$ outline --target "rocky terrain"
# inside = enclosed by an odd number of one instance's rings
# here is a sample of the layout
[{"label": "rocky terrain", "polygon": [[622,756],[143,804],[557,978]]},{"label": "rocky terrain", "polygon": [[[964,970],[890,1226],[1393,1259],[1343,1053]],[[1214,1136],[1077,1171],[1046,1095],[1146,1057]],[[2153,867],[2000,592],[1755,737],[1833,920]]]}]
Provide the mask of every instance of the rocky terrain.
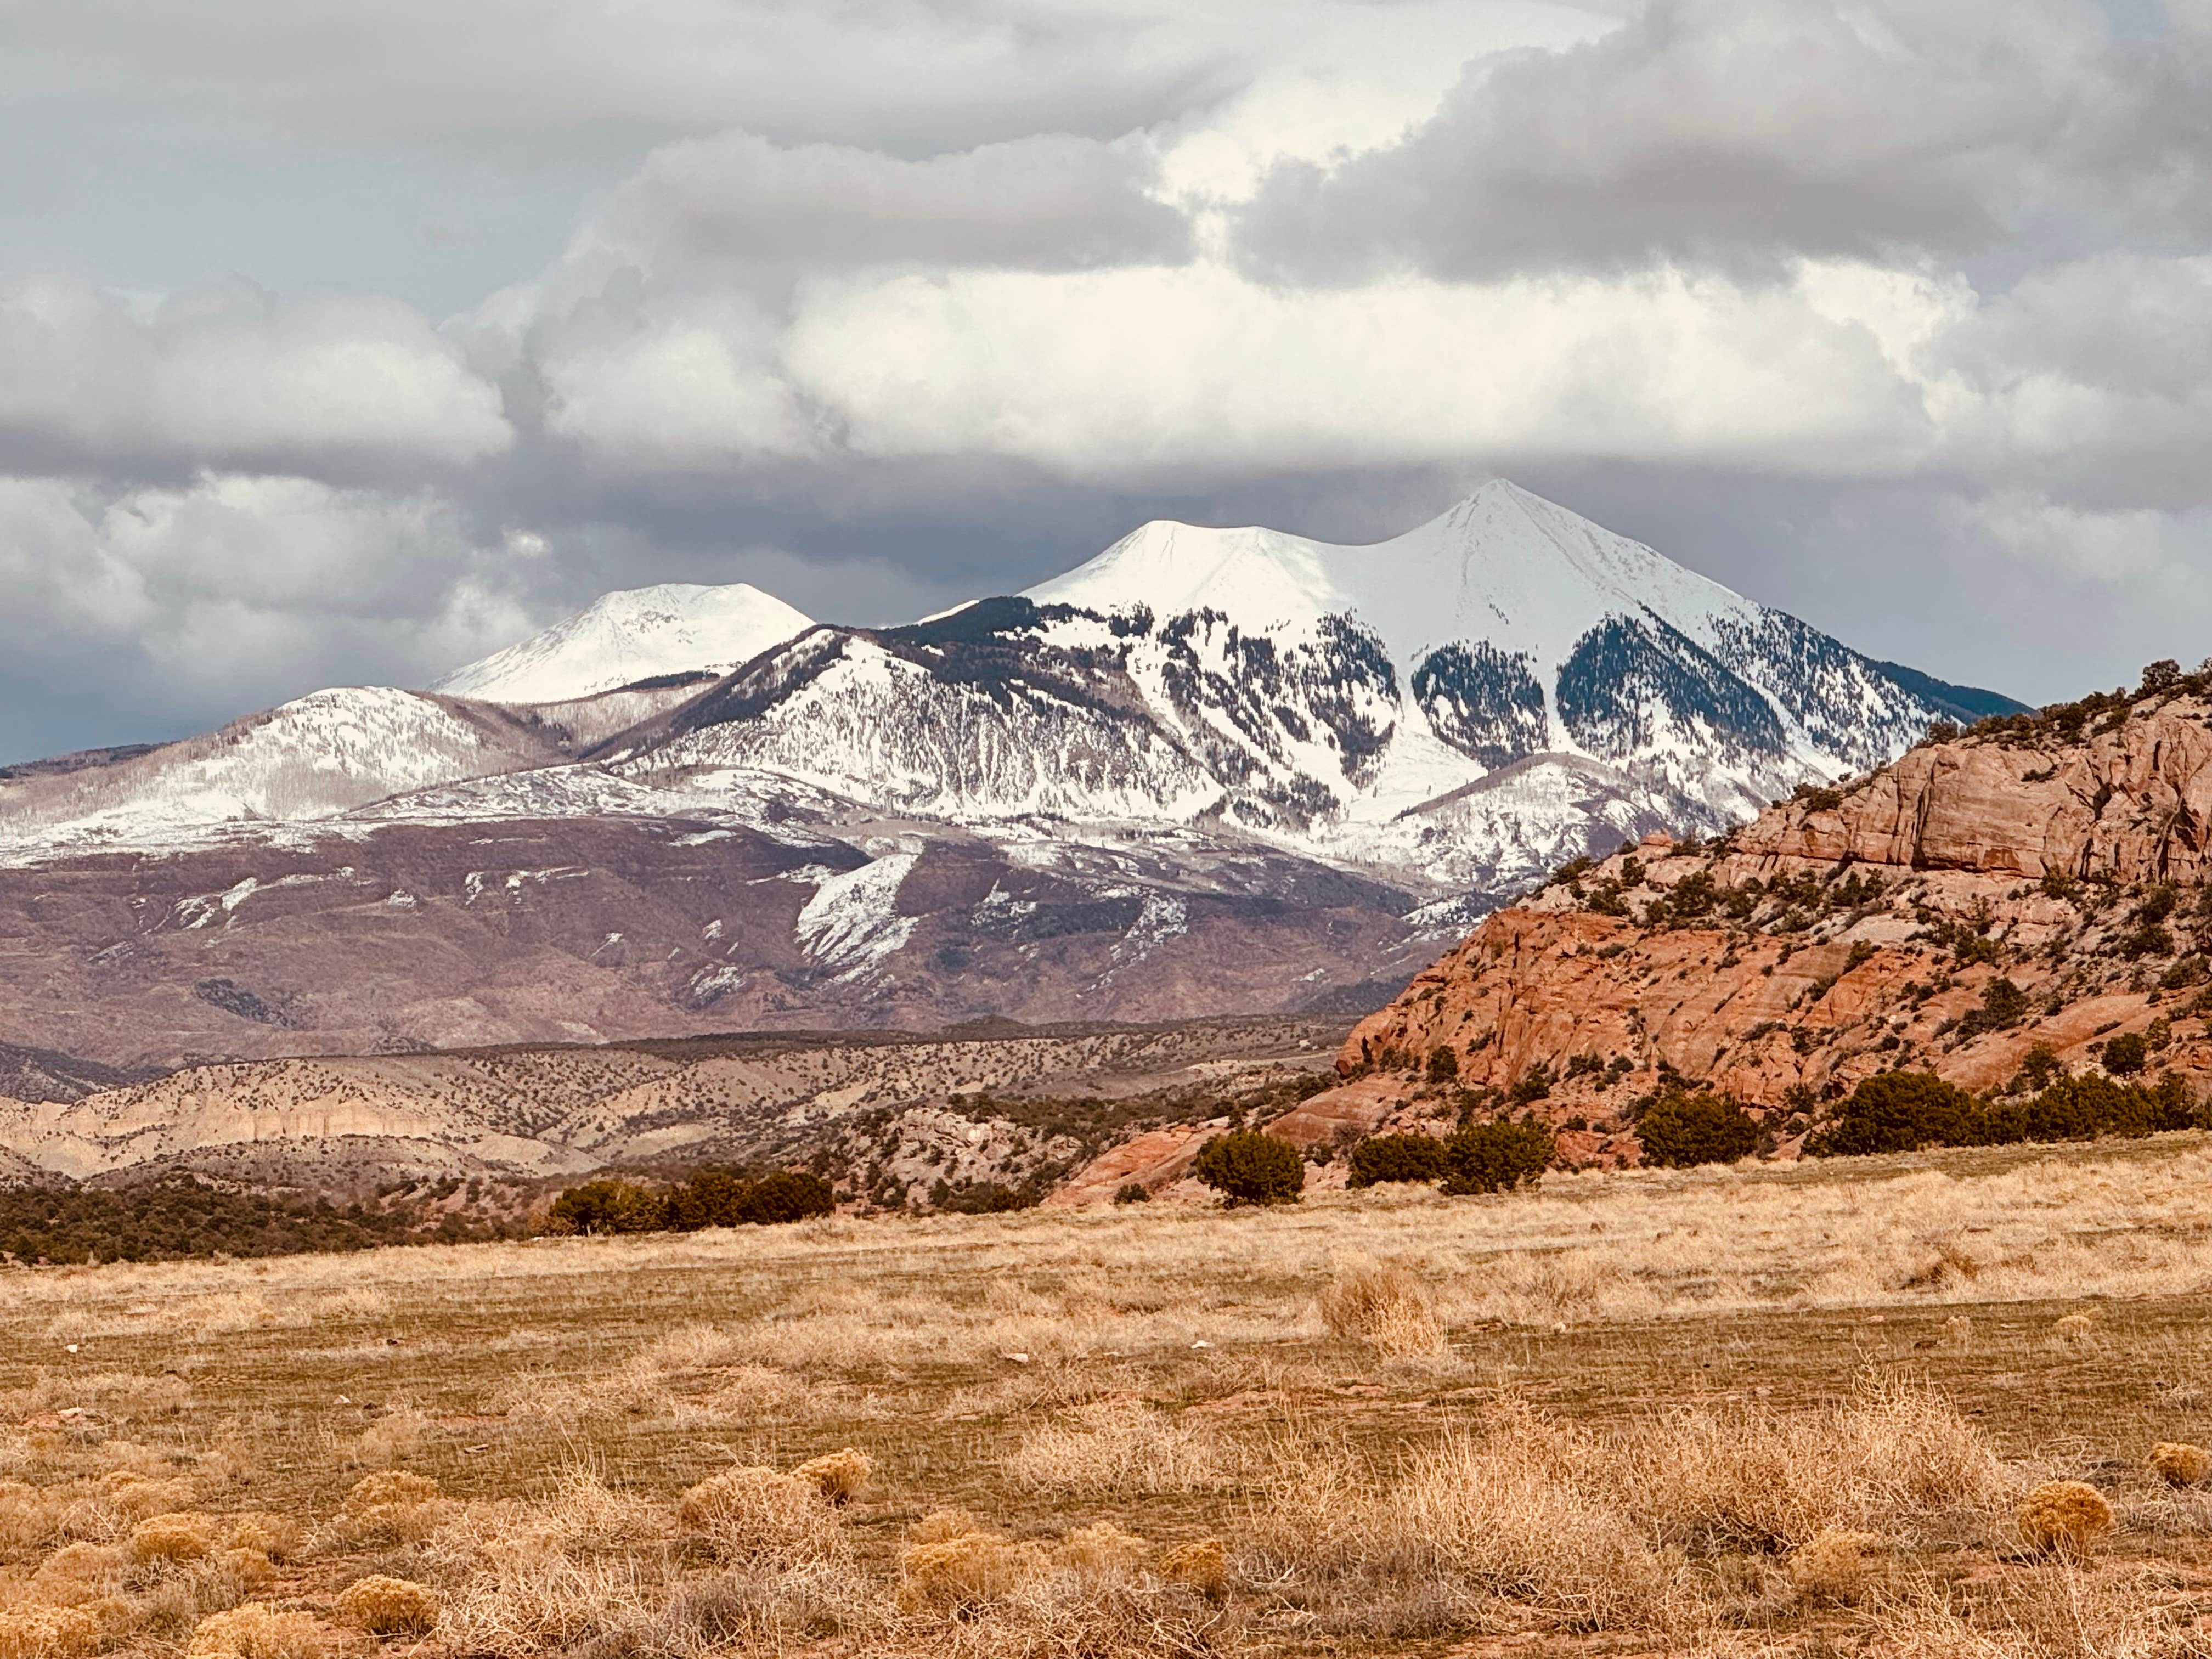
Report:
[{"label": "rocky terrain", "polygon": [[1600,860],[1576,860],[1528,900],[1494,915],[1350,1036],[1337,1061],[1341,1083],[1276,1127],[1295,1139],[1448,1118],[1461,1109],[1533,1110],[1560,1127],[1571,1157],[1634,1158],[1631,1122],[1638,1103],[1676,1079],[1758,1106],[1785,1148],[1861,1079],[1893,1067],[1930,1071],[1977,1093],[2022,1093],[2063,1070],[2142,1079],[2171,1070],[2202,1093],[2211,1067],[2212,677],[2159,665],[2140,690],[1983,723],[1838,786],[1807,787],[1732,833],[1705,842],[1655,835]]},{"label": "rocky terrain", "polygon": [[40,1100],[0,1100],[0,1182],[136,1182],[188,1170],[235,1183],[356,1198],[403,1183],[564,1177],[601,1167],[686,1167],[706,1164],[809,1165],[836,1176],[856,1200],[884,1206],[957,1201],[973,1190],[1042,1193],[1127,1136],[1207,1118],[1248,1097],[1274,1109],[1321,1086],[1347,1022],[1339,1019],[1243,1019],[1116,1027],[993,1027],[923,1036],[794,1034],[671,1040],[603,1047],[521,1047],[404,1055],[286,1059],[189,1067],[155,1080],[112,1087],[88,1071],[73,1096],[58,1085]]},{"label": "rocky terrain", "polygon": [[606,596],[571,621],[447,677],[434,691],[333,687],[182,742],[94,750],[0,770],[0,1040],[122,1066],[796,1027],[933,1028],[969,1018],[1154,1020],[1230,1012],[1351,1014],[1377,1007],[1472,921],[1565,860],[1656,830],[1714,832],[1802,781],[1827,782],[1894,756],[1930,721],[2013,706],[1871,658],[1503,482],[1405,535],[1371,547],[1334,546],[1271,531],[1151,524],[1054,582],[898,629],[820,626],[755,589],[667,586]]}]

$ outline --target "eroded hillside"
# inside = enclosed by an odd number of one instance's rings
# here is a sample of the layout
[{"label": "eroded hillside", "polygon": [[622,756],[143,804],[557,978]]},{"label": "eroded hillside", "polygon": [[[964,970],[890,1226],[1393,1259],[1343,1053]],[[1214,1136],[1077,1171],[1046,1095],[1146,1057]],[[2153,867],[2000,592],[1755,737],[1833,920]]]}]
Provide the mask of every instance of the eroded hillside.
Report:
[{"label": "eroded hillside", "polygon": [[606,1047],[536,1046],[417,1054],[283,1059],[189,1067],[151,1082],[94,1090],[74,1099],[0,1100],[0,1180],[127,1182],[188,1170],[232,1182],[344,1196],[482,1177],[508,1184],[551,1182],[597,1168],[724,1164],[813,1167],[836,1177],[851,1203],[879,1206],[946,1203],[994,1188],[1036,1196],[1124,1139],[1211,1120],[1247,1097],[1278,1110],[1322,1083],[1345,1020],[1253,1018],[1116,1027],[994,1028],[937,1034],[772,1035],[672,1040]]},{"label": "eroded hillside", "polygon": [[1338,1060],[1344,1086],[1312,1102],[1284,1131],[1309,1139],[1342,1122],[1360,1129],[1477,1097],[1486,1108],[1532,1109],[1566,1128],[1569,1155],[1634,1156],[1626,1134],[1635,1105],[1674,1079],[1713,1087],[1760,1108],[1781,1135],[1800,1133],[1864,1077],[1893,1068],[1924,1069],[1979,1093],[2021,1093],[2063,1071],[2139,1079],[2168,1070],[2196,1080],[2212,1069],[2207,950],[2212,950],[2212,888],[2205,882],[2212,801],[2212,677],[2152,674],[2143,690],[1984,723],[1834,788],[1805,788],[1734,834],[1704,843],[1653,836],[1601,861],[1571,864],[1536,895],[1493,916],[1351,1035]]}]

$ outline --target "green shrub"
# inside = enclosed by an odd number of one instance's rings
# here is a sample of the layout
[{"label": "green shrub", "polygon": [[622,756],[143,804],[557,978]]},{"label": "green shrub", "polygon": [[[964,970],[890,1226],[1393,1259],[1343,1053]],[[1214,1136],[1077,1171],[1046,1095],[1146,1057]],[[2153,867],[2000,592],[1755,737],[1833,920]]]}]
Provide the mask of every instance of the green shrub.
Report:
[{"label": "green shrub", "polygon": [[2009,1029],[2019,1024],[2028,1013],[2028,998],[2010,978],[2000,977],[1991,980],[1984,988],[1983,1006],[1968,1012],[1959,1021],[1957,1030],[1963,1040],[1984,1032]]},{"label": "green shrub", "polygon": [[771,1224],[793,1222],[811,1217],[830,1213],[834,1206],[833,1191],[827,1182],[810,1173],[778,1170],[755,1180],[742,1211],[742,1220],[753,1224]]},{"label": "green shrub", "polygon": [[1117,1206],[1148,1202],[1152,1194],[1143,1184],[1134,1182],[1127,1182],[1118,1187],[1112,1200]]},{"label": "green shrub", "polygon": [[735,1226],[750,1218],[743,1212],[750,1191],[750,1182],[725,1170],[713,1170],[701,1171],[667,1194],[667,1225],[678,1231],[695,1231],[711,1226]]},{"label": "green shrub", "polygon": [[669,1203],[662,1194],[631,1181],[603,1177],[563,1191],[552,1205],[550,1219],[554,1231],[573,1233],[592,1234],[634,1233],[659,1231],[668,1225]]},{"label": "green shrub", "polygon": [[1042,1200],[1042,1194],[1030,1185],[1012,1188],[998,1182],[974,1183],[957,1188],[940,1180],[931,1191],[931,1204],[939,1210],[954,1214],[985,1214],[1005,1213],[1036,1207]]},{"label": "green shrub", "polygon": [[1372,1138],[1358,1144],[1351,1153],[1347,1186],[1358,1189],[1382,1182],[1431,1182],[1439,1179],[1446,1171],[1445,1143],[1431,1136],[1415,1133],[1401,1133]]},{"label": "green shrub", "polygon": [[0,1188],[0,1261],[65,1264],[123,1260],[148,1261],[216,1255],[253,1256],[349,1250],[417,1242],[456,1243],[508,1236],[514,1230],[500,1218],[444,1209],[439,1201],[460,1186],[459,1181],[418,1183],[426,1189],[418,1194],[394,1192],[340,1209],[325,1200],[231,1190],[193,1175],[173,1174],[114,1188]]},{"label": "green shrub", "polygon": [[829,1183],[813,1174],[779,1170],[750,1179],[720,1169],[699,1171],[663,1195],[627,1181],[605,1177],[565,1191],[554,1203],[551,1218],[555,1231],[599,1233],[668,1230],[693,1231],[708,1227],[787,1223],[832,1212],[835,1199]]},{"label": "green shrub", "polygon": [[2053,1084],[2015,1111],[1990,1115],[2003,1132],[2011,1130],[2016,1122],[2019,1133],[2002,1133],[2002,1139],[2048,1142],[2097,1139],[2107,1135],[2136,1138],[2152,1132],[2154,1110],[2150,1093],[2091,1073]]},{"label": "green shrub", "polygon": [[2155,1132],[2168,1132],[2203,1127],[2204,1118],[2185,1080],[2178,1073],[2168,1072],[2148,1091],[2150,1101],[2150,1127]]},{"label": "green shrub", "polygon": [[2169,1072],[2150,1089],[2091,1073],[2071,1078],[2060,1073],[2035,1096],[2020,1103],[1984,1103],[1929,1073],[1893,1073],[1864,1080],[1832,1121],[1808,1139],[1806,1150],[1815,1157],[1904,1151],[1942,1146],[1978,1146],[2090,1139],[2108,1136],[2134,1137],[2202,1126],[2205,1116],[2182,1077]]},{"label": "green shrub", "polygon": [[1899,1071],[1863,1079],[1832,1119],[1807,1139],[1806,1151],[1813,1156],[1844,1156],[1915,1151],[1931,1146],[1983,1144],[1979,1109],[1971,1095],[1930,1073]]},{"label": "green shrub", "polygon": [[1426,1079],[1433,1083],[1449,1082],[1458,1078],[1460,1067],[1459,1057],[1455,1050],[1447,1045],[1439,1045],[1431,1052],[1426,1066]]},{"label": "green shrub", "polygon": [[1216,1136],[1202,1147],[1193,1167],[1200,1182],[1222,1193],[1229,1206],[1296,1202],[1304,1182],[1305,1163],[1297,1150],[1285,1141],[1258,1131],[1239,1130]]},{"label": "green shrub", "polygon": [[2105,1045],[2102,1058],[2105,1069],[2114,1076],[2127,1076],[2141,1073],[2148,1062],[2148,1045],[2143,1033],[2128,1032],[2113,1036]]},{"label": "green shrub", "polygon": [[1514,1105],[1528,1105],[1550,1096],[1553,1079],[1548,1067],[1540,1062],[1529,1069],[1508,1091],[1508,1100]]},{"label": "green shrub", "polygon": [[1536,1179],[1549,1164],[1556,1149],[1552,1133],[1536,1122],[1496,1122],[1474,1124],[1460,1129],[1442,1143],[1444,1172],[1442,1192],[1462,1196],[1507,1190]]},{"label": "green shrub", "polygon": [[1668,1091],[1645,1110],[1636,1125],[1646,1163],[1663,1167],[1689,1167],[1712,1163],[1731,1163],[1757,1150],[1761,1129],[1736,1102],[1708,1091],[1692,1094],[1680,1090]]}]

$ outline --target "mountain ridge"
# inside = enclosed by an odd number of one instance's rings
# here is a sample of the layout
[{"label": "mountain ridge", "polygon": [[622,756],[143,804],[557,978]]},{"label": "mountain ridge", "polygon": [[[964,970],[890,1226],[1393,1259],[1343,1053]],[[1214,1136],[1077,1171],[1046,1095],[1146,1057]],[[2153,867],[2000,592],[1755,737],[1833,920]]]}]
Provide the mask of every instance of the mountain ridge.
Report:
[{"label": "mountain ridge", "polygon": [[[1369,1007],[1446,939],[1561,862],[1659,830],[1714,833],[1802,783],[1832,784],[1889,757],[1947,710],[1844,645],[1513,486],[1497,483],[1403,536],[1358,550],[1267,532],[1147,526],[1054,582],[893,629],[807,623],[718,676],[681,658],[735,647],[677,602],[732,589],[640,589],[459,672],[501,691],[552,662],[565,691],[645,666],[656,672],[591,694],[530,704],[391,688],[335,688],[146,753],[109,752],[0,778],[0,905],[22,949],[0,959],[2,1037],[132,1063],[296,1051],[324,1036],[369,1048],[502,1040],[603,1040],[728,1023],[932,1024],[1003,1013],[1036,1019]],[[623,619],[649,616],[659,630],[641,656]],[[1163,557],[1182,570],[1180,587],[1147,574]]]}]

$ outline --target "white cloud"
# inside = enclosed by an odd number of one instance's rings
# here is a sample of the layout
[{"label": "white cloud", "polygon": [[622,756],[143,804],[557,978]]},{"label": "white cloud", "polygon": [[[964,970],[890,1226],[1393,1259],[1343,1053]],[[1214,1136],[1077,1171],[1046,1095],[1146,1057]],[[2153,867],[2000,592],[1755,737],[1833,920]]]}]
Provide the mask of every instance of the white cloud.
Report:
[{"label": "white cloud", "polygon": [[516,597],[532,554],[495,541],[481,545],[453,506],[435,495],[337,489],[301,480],[210,475],[179,488],[137,488],[101,501],[52,481],[0,478],[0,579],[11,599],[0,624],[10,672],[151,698],[162,725],[197,716],[211,723],[323,684],[362,678],[426,683],[449,666],[527,632],[535,617]]},{"label": "white cloud", "polygon": [[497,390],[470,371],[459,351],[408,307],[380,296],[315,295],[283,301],[239,283],[174,297],[149,307],[110,295],[80,279],[22,279],[0,289],[0,467],[22,471],[183,469],[207,465],[367,477],[456,471],[502,454],[513,442]]},{"label": "white cloud", "polygon": [[1898,471],[1931,441],[1917,393],[1867,328],[1818,310],[1799,292],[1679,276],[1517,280],[1471,287],[1408,279],[1318,293],[1267,289],[1215,265],[1047,279],[1003,272],[819,283],[806,289],[783,356],[786,374],[837,419],[860,456],[985,453],[1030,461],[1073,480],[1172,480],[1325,466],[1492,464],[1563,453],[1852,475]]},{"label": "white cloud", "polygon": [[550,397],[544,419],[548,434],[580,451],[598,470],[642,472],[716,469],[808,457],[821,447],[810,416],[776,367],[775,321],[743,294],[647,296],[631,273],[622,273],[610,292],[534,329],[531,343]]},{"label": "white cloud", "polygon": [[[2119,589],[2132,587],[2157,606],[2172,606],[2179,598],[2172,584],[2199,589],[2198,568],[2212,529],[2212,514],[2179,514],[2149,507],[2087,510],[2028,489],[2012,489],[1973,498],[1952,498],[1943,504],[1943,519],[1955,537],[1982,544],[2006,565],[2063,580]],[[2201,592],[2187,596],[2201,604]]]},{"label": "white cloud", "polygon": [[[609,585],[750,575],[817,610],[886,617],[1088,552],[1149,513],[1319,519],[1345,534],[1397,529],[1471,473],[1530,473],[1575,502],[1656,513],[1694,563],[1710,534],[1746,581],[1784,558],[1834,568],[1832,626],[1895,614],[1883,584],[1942,591],[1960,624],[2016,641],[2021,683],[2078,665],[2092,628],[2123,641],[2212,620],[2191,577],[2212,532],[2212,264],[2196,252],[2212,224],[2211,0],[2176,0],[2163,33],[2115,38],[2087,0],[1929,7],[1835,0],[1290,0],[1260,20],[1243,0],[885,0],[825,9],[785,0],[489,1],[0,3],[0,85],[73,113],[74,131],[218,131],[227,144],[398,156],[393,179],[480,166],[592,181],[571,222],[515,253],[512,284],[441,327],[390,297],[267,294],[240,280],[177,295],[21,274],[0,279],[0,569],[16,668],[97,642],[130,709],[166,721],[175,699],[222,714],[331,678],[426,678]],[[36,221],[37,155],[0,137],[17,223]],[[2024,595],[2064,589],[2066,625],[2045,623]]]}]

